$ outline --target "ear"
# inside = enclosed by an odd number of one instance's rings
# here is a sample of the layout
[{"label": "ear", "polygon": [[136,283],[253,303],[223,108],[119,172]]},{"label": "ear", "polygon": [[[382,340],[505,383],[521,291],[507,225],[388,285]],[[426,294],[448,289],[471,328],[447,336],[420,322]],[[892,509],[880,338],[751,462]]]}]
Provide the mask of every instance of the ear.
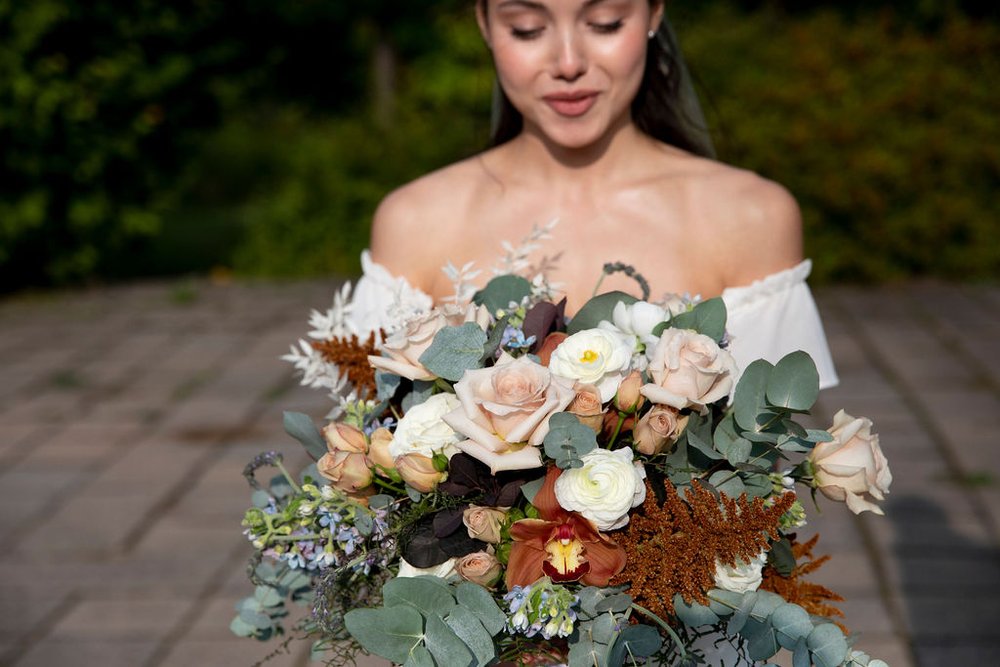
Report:
[{"label": "ear", "polygon": [[486,14],[486,2],[489,0],[485,0],[475,2],[475,10],[477,23],[482,37],[488,48],[492,48],[488,18]]},{"label": "ear", "polygon": [[653,31],[658,31],[664,14],[665,2],[660,0],[651,4],[651,12],[649,29]]}]

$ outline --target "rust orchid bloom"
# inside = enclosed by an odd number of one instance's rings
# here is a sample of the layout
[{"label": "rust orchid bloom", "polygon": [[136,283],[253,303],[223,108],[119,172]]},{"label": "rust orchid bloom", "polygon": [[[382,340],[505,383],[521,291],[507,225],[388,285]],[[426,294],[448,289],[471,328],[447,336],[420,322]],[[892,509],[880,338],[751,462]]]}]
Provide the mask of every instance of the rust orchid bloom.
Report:
[{"label": "rust orchid bloom", "polygon": [[586,585],[602,587],[608,585],[609,579],[624,569],[626,559],[624,550],[609,538],[601,534],[589,520],[576,513],[568,512],[559,506],[555,494],[555,482],[562,471],[553,466],[548,471],[543,485],[534,499],[534,504],[540,513],[541,519],[523,519],[513,524],[510,531],[513,542],[506,573],[506,583],[509,589],[516,585],[527,586],[546,575],[555,582],[580,581]]}]

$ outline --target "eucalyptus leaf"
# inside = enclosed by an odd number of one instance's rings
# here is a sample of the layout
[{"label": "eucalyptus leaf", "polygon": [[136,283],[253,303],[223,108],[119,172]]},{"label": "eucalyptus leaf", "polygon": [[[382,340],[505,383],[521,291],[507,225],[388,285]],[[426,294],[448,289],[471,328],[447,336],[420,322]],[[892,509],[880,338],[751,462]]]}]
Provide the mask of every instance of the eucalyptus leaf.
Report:
[{"label": "eucalyptus leaf", "polygon": [[239,618],[245,623],[259,630],[265,630],[270,629],[273,625],[273,621],[269,615],[261,612],[248,609],[242,609],[239,614]]},{"label": "eucalyptus leaf", "polygon": [[521,492],[528,501],[529,503],[533,503],[533,500],[544,484],[544,477],[543,477],[526,482],[521,486]]},{"label": "eucalyptus leaf", "polygon": [[795,567],[796,562],[790,541],[786,538],[782,538],[773,544],[771,549],[768,553],[768,562],[782,576],[789,576]]},{"label": "eucalyptus leaf", "polygon": [[283,603],[284,599],[282,595],[273,587],[265,585],[260,585],[256,587],[254,597],[263,607],[273,607]]},{"label": "eucalyptus leaf", "polygon": [[470,322],[459,326],[443,328],[436,334],[430,347],[420,355],[419,361],[428,371],[441,378],[455,382],[460,381],[466,370],[482,368],[482,358],[487,337],[486,333],[476,323]]},{"label": "eucalyptus leaf", "polygon": [[625,627],[612,647],[607,661],[609,665],[616,665],[635,664],[633,659],[648,657],[659,651],[663,643],[658,631],[651,626],[639,624]]},{"label": "eucalyptus leaf", "polygon": [[403,667],[437,667],[433,657],[424,645],[418,645],[413,647],[408,659],[403,665]]},{"label": "eucalyptus leaf", "polygon": [[520,304],[523,299],[531,294],[532,286],[528,280],[520,276],[509,274],[504,274],[491,279],[483,289],[475,293],[472,301],[477,305],[485,305],[492,316],[498,312],[496,311],[509,309],[511,303]]},{"label": "eucalyptus leaf", "polygon": [[424,631],[424,621],[420,613],[414,608],[407,605],[401,605],[390,608],[368,609],[353,609],[344,614],[344,623],[349,633],[365,650],[402,665],[409,659],[412,650],[423,641]]},{"label": "eucalyptus leaf", "polygon": [[459,605],[475,614],[487,631],[493,636],[501,632],[506,622],[506,616],[486,589],[476,584],[469,582],[463,582],[456,587],[455,595]]},{"label": "eucalyptus leaf", "polygon": [[261,488],[253,492],[251,496],[251,501],[253,506],[260,509],[268,507],[271,501],[271,494]]},{"label": "eucalyptus leaf", "polygon": [[793,667],[812,667],[812,663],[807,644],[804,638],[799,640],[795,646],[793,652]]},{"label": "eucalyptus leaf", "polygon": [[582,424],[576,416],[567,412],[559,412],[552,415],[549,420],[549,430],[543,441],[544,450],[547,455],[556,461],[556,465],[562,469],[577,467],[582,464],[581,457],[597,447],[597,441],[595,432]]},{"label": "eucalyptus leaf", "polygon": [[377,400],[382,401],[388,400],[394,397],[402,382],[402,378],[398,375],[377,369],[375,375],[377,395],[376,396]]},{"label": "eucalyptus leaf", "polygon": [[723,460],[725,456],[714,448],[712,442],[712,437],[710,428],[706,439],[705,434],[702,430],[694,430],[687,428],[684,435],[689,446],[702,454],[711,460]]},{"label": "eucalyptus leaf", "polygon": [[309,416],[302,413],[285,411],[283,415],[283,424],[286,432],[302,444],[313,459],[318,460],[328,452],[326,441]]},{"label": "eucalyptus leaf", "polygon": [[805,351],[797,351],[788,354],[777,363],[767,382],[766,400],[773,406],[802,411],[809,410],[818,398],[819,390],[819,374],[812,359]]},{"label": "eucalyptus leaf", "polygon": [[230,627],[231,632],[237,636],[244,637],[249,637],[254,636],[257,631],[257,628],[243,620],[241,616],[237,615],[231,622]]},{"label": "eucalyptus leaf", "polygon": [[833,436],[828,431],[820,429],[807,429],[807,438],[809,441],[817,443],[822,442],[829,442],[833,440]]},{"label": "eucalyptus leaf", "polygon": [[384,585],[382,592],[385,607],[393,607],[406,604],[418,609],[424,616],[445,616],[455,608],[457,604],[447,585],[440,578],[427,576],[394,578]]},{"label": "eucalyptus leaf", "polygon": [[813,628],[806,640],[816,667],[834,667],[841,664],[845,659],[849,650],[847,641],[839,627],[832,623],[822,623]]},{"label": "eucalyptus leaf", "polygon": [[473,612],[459,606],[452,611],[445,619],[446,623],[456,635],[467,647],[473,654],[476,664],[482,667],[491,661],[496,655],[492,634],[486,629]]},{"label": "eucalyptus leaf", "polygon": [[799,605],[789,603],[778,607],[771,615],[771,624],[775,631],[778,643],[784,648],[792,650],[800,640],[805,639],[813,629],[813,625],[807,612]]},{"label": "eucalyptus leaf", "polygon": [[628,594],[622,593],[617,593],[604,598],[596,605],[595,610],[598,613],[614,612],[615,613],[623,613],[631,607],[633,599]]},{"label": "eucalyptus leaf", "polygon": [[696,304],[691,310],[674,316],[668,322],[669,328],[690,329],[707,336],[720,344],[724,337],[727,319],[727,312],[724,302],[719,296]]},{"label": "eucalyptus leaf", "polygon": [[750,458],[752,447],[752,443],[746,439],[738,438],[732,442],[728,450],[725,455],[727,460],[731,465],[735,466],[742,463],[746,463]]},{"label": "eucalyptus leaf", "polygon": [[727,633],[734,635],[741,632],[746,624],[757,597],[757,592],[747,592],[740,603],[738,608],[733,614],[727,625]]},{"label": "eucalyptus leaf", "polygon": [[746,491],[745,484],[739,475],[731,471],[724,470],[715,472],[709,477],[708,482],[720,492],[731,498],[737,498]]},{"label": "eucalyptus leaf", "polygon": [[510,319],[510,315],[506,315],[493,325],[489,331],[481,359],[484,364],[495,357],[502,343],[504,334],[508,325]]},{"label": "eucalyptus leaf", "polygon": [[771,627],[767,627],[760,633],[748,642],[747,649],[748,655],[755,660],[765,660],[773,656],[778,652],[779,648],[775,631]]},{"label": "eucalyptus leaf", "polygon": [[568,667],[606,667],[607,663],[604,656],[605,651],[591,640],[588,633],[582,629],[577,636],[576,642],[571,639],[569,647]]},{"label": "eucalyptus leaf", "polygon": [[750,498],[758,497],[765,498],[771,495],[773,491],[773,485],[768,475],[758,474],[743,475],[742,479],[745,487],[745,491]]},{"label": "eucalyptus leaf", "polygon": [[354,523],[355,527],[362,536],[366,537],[371,535],[374,529],[374,522],[370,514],[364,511],[358,511],[355,515]]},{"label": "eucalyptus leaf", "polygon": [[786,602],[781,596],[769,591],[758,591],[752,614],[753,618],[764,619],[769,618],[772,612],[778,607]]},{"label": "eucalyptus leaf", "polygon": [[613,615],[605,613],[597,616],[590,625],[590,630],[593,641],[600,644],[609,645],[614,640],[617,631],[616,626],[616,621]]},{"label": "eucalyptus leaf", "polygon": [[733,399],[733,414],[736,423],[744,430],[759,431],[757,419],[758,415],[766,406],[766,394],[769,379],[774,367],[767,360],[759,359],[750,364],[744,371],[738,382]]},{"label": "eucalyptus leaf", "polygon": [[710,608],[695,601],[687,603],[679,593],[674,596],[675,614],[681,621],[690,627],[696,627],[718,623],[720,619]]},{"label": "eucalyptus leaf", "polygon": [[453,630],[439,616],[431,615],[426,618],[424,641],[427,648],[431,653],[438,665],[443,666],[465,667],[478,664],[472,652]]},{"label": "eucalyptus leaf", "polygon": [[414,406],[423,403],[434,394],[436,387],[434,382],[417,380],[413,382],[413,387],[411,391],[407,393],[402,400],[401,405],[404,413],[408,411]]},{"label": "eucalyptus leaf", "polygon": [[780,422],[786,432],[797,437],[804,439],[808,437],[808,431],[800,424],[793,419],[784,419]]},{"label": "eucalyptus leaf", "polygon": [[619,291],[612,291],[594,297],[587,301],[584,305],[570,321],[567,326],[567,333],[571,335],[587,329],[597,328],[600,321],[612,321],[612,315],[615,307],[619,302],[630,306],[639,300],[632,295]]}]

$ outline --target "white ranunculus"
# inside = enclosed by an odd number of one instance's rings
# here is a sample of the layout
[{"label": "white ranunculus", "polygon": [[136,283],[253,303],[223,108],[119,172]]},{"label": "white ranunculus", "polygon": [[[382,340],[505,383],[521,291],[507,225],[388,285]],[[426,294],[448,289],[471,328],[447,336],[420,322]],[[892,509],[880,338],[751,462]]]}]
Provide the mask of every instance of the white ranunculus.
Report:
[{"label": "white ranunculus", "polygon": [[629,370],[632,356],[631,344],[618,334],[600,329],[588,329],[569,336],[553,351],[549,363],[549,369],[556,375],[596,386],[604,403],[612,400],[620,384]]},{"label": "white ranunculus", "polygon": [[637,351],[640,345],[644,347],[651,347],[658,341],[658,337],[653,335],[653,330],[670,317],[670,311],[658,305],[643,301],[638,301],[630,305],[620,302],[614,308],[611,322],[603,321],[599,324],[600,329],[617,331],[635,340]]},{"label": "white ranunculus", "polygon": [[426,568],[418,568],[412,565],[402,558],[400,558],[400,566],[397,577],[403,578],[407,577],[430,576],[435,576],[444,579],[453,579],[458,577],[456,569],[457,558],[451,558],[437,566]]},{"label": "white ranunculus", "polygon": [[613,451],[596,449],[582,456],[583,467],[566,469],[555,482],[555,495],[560,506],[569,511],[577,512],[594,523],[600,531],[614,530],[627,524],[629,520],[628,511],[645,500],[644,472],[641,466],[633,463],[633,451],[627,447]]},{"label": "white ranunculus", "polygon": [[766,561],[766,552],[762,552],[748,563],[739,560],[735,568],[717,561],[716,563],[715,584],[717,588],[742,594],[757,590],[763,579],[762,571]]},{"label": "white ranunculus", "polygon": [[458,450],[454,447],[462,438],[443,419],[444,415],[461,406],[458,399],[454,394],[442,393],[432,396],[422,403],[412,406],[399,421],[389,448],[389,453],[394,459],[407,454],[420,454],[430,458],[436,453],[442,453],[449,457]]}]

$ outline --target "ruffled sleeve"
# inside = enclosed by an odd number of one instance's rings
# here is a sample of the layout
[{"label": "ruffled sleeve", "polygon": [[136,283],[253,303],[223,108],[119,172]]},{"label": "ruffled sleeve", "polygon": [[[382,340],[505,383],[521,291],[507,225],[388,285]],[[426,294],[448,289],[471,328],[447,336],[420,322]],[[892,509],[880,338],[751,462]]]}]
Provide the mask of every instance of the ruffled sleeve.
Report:
[{"label": "ruffled sleeve", "polygon": [[811,270],[811,262],[807,260],[794,267],[771,275],[750,285],[725,289],[722,295],[728,311],[727,329],[731,338],[730,351],[741,369],[760,357],[774,363],[790,352],[802,350],[810,354],[817,366],[821,389],[837,385],[839,380],[835,370],[818,310],[806,280]]},{"label": "ruffled sleeve", "polygon": [[361,254],[362,275],[354,287],[352,304],[349,320],[354,329],[363,337],[379,329],[390,329],[408,316],[430,311],[433,306],[432,298],[424,292],[412,286],[406,278],[392,275],[384,266],[372,261],[370,251],[366,250]]}]

